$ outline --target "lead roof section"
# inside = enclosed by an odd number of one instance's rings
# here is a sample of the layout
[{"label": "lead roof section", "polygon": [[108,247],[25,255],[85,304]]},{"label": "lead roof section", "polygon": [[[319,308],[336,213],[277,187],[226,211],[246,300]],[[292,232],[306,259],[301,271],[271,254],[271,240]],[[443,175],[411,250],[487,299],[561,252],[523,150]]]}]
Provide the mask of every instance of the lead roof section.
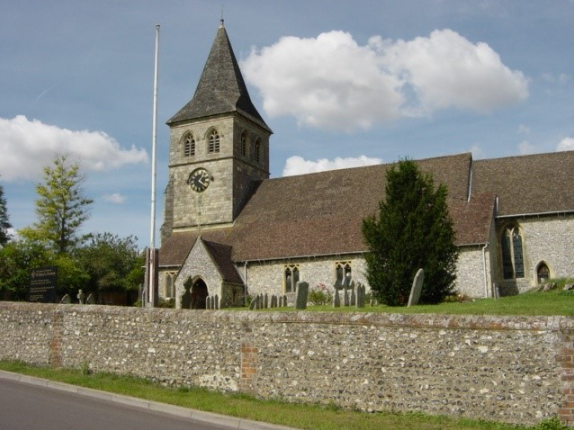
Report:
[{"label": "lead roof section", "polygon": [[209,55],[193,97],[183,108],[167,121],[167,125],[212,116],[237,112],[262,127],[270,133],[272,132],[258,112],[251,100],[228,37],[225,27],[221,25],[218,30]]}]

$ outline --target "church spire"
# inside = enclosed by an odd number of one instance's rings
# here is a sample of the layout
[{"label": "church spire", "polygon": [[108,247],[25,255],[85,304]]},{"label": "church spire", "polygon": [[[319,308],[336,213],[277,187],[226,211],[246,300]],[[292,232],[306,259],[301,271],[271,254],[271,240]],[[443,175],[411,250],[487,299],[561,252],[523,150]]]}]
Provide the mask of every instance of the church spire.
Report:
[{"label": "church spire", "polygon": [[226,31],[222,17],[216,36],[193,98],[177,113],[166,123],[171,124],[210,116],[236,112],[255,122],[266,130],[271,132],[252,102],[249,95]]}]

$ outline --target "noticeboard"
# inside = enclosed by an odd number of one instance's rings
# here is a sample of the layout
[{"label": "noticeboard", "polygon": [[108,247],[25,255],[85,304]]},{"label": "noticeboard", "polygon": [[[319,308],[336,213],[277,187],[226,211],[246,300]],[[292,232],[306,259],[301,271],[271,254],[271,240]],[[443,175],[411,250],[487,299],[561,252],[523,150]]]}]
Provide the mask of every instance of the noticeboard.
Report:
[{"label": "noticeboard", "polygon": [[30,273],[29,290],[29,302],[52,303],[56,303],[57,272],[57,267],[43,267],[45,268],[32,269]]}]

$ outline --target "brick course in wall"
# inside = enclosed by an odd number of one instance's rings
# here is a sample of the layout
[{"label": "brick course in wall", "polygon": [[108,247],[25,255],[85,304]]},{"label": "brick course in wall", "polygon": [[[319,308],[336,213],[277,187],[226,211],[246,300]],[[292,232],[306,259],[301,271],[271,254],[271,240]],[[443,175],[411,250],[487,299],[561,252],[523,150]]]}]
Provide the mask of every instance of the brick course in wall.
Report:
[{"label": "brick course in wall", "polygon": [[416,411],[525,424],[532,424],[557,414],[563,422],[574,424],[574,317],[510,317],[288,312],[236,312],[127,308],[96,306],[27,304],[2,302],[0,306],[0,359],[18,359],[29,363],[80,368],[88,364],[93,370],[136,375],[174,386],[196,385],[223,391],[248,392],[263,398],[279,398],[293,402],[317,402],[370,411]]}]

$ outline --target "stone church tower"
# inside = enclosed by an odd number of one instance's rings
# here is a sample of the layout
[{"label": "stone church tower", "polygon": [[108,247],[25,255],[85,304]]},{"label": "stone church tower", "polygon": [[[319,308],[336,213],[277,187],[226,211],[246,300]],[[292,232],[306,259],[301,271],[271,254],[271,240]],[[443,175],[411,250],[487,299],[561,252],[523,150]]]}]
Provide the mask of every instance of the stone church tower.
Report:
[{"label": "stone church tower", "polygon": [[226,227],[232,224],[244,205],[254,182],[269,177],[269,138],[272,133],[252,103],[222,20],[193,98],[167,122],[170,130],[169,179],[165,192],[164,224],[161,229],[162,243],[176,232]]}]

